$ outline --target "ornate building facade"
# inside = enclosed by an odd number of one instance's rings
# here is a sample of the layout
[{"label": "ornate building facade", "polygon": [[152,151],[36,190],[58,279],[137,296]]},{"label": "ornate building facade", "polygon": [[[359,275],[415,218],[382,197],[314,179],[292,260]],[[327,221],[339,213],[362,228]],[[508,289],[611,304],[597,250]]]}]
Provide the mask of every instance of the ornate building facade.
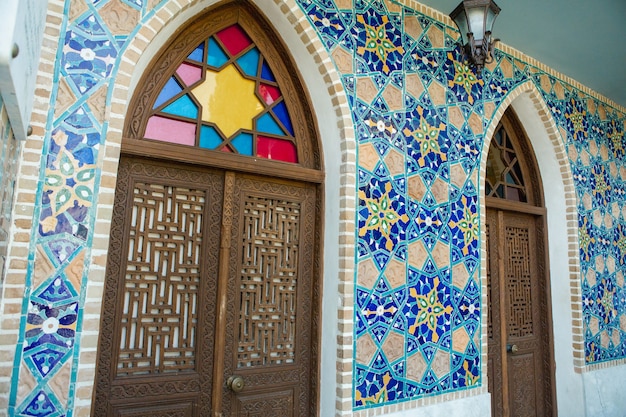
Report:
[{"label": "ornate building facade", "polygon": [[0,336],[0,414],[14,416],[153,415],[392,415],[515,415],[618,416],[626,406],[618,381],[626,378],[626,202],[625,109],[510,47],[498,43],[494,61],[478,74],[464,62],[453,21],[414,0],[306,0],[228,1],[206,0],[49,0],[29,138],[16,144],[4,101],[0,103],[2,151],[0,255],[7,256],[3,271]]}]

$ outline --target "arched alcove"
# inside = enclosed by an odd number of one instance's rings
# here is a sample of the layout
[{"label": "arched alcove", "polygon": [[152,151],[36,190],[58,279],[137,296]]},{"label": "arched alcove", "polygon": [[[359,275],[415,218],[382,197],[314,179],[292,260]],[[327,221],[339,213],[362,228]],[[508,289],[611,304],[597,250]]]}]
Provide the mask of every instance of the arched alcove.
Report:
[{"label": "arched alcove", "polygon": [[[333,65],[318,38],[307,29],[308,21],[294,1],[276,3],[266,2],[257,5],[268,18],[286,45],[311,96],[314,110],[313,115],[318,123],[327,177],[340,179],[328,182],[323,188],[325,223],[323,241],[323,277],[325,290],[332,292],[333,296],[323,298],[321,358],[321,397],[335,398],[337,382],[344,377],[335,373],[338,351],[343,353],[347,361],[351,356],[352,345],[342,346],[337,350],[337,334],[351,334],[351,323],[337,322],[337,315],[345,316],[344,310],[351,311],[351,305],[341,305],[341,299],[352,296],[348,287],[339,284],[352,281],[353,275],[350,265],[353,261],[351,238],[354,223],[340,213],[353,211],[354,199],[351,193],[355,179],[349,168],[355,159],[354,139],[345,97],[340,81],[335,74]],[[137,89],[140,76],[148,66],[150,59],[185,22],[202,13],[205,8],[215,6],[217,1],[187,1],[180,8],[169,5],[145,21],[142,28],[133,39],[119,62],[119,68],[112,91],[109,116],[110,124],[104,151],[106,161],[100,195],[102,201],[111,200],[115,190],[112,186],[116,175],[123,126],[128,116],[124,105]],[[110,226],[110,206],[98,206],[98,228],[105,234]],[[102,281],[89,279],[88,290],[92,295],[102,291]],[[102,239],[94,244],[95,253],[101,253],[106,250],[108,239]],[[335,411],[334,401],[324,401],[322,415]],[[93,364],[81,364],[81,374],[93,372]],[[97,308],[99,298],[92,298],[92,307]],[[82,399],[83,391],[76,398]],[[339,286],[339,298],[335,295]],[[87,320],[97,321],[88,316]],[[346,398],[350,395],[349,389]]]},{"label": "arched alcove", "polygon": [[[542,181],[548,240],[548,268],[550,276],[550,284],[553,340],[554,344],[555,378],[556,401],[559,414],[568,415],[578,415],[583,409],[582,381],[579,372],[584,363],[582,343],[582,326],[576,317],[580,317],[582,307],[580,296],[579,260],[577,256],[578,238],[576,211],[576,201],[571,170],[565,149],[564,141],[546,105],[534,84],[527,82],[510,92],[498,109],[488,126],[480,170],[480,178],[485,178],[487,155],[495,130],[507,108],[512,107],[515,111],[532,147]],[[483,288],[486,288],[486,253],[483,234],[483,259],[482,266]],[[481,198],[481,224],[485,225],[485,200],[483,191]],[[486,308],[483,312],[483,319],[486,324],[486,318]],[[483,336],[487,333],[483,326]],[[487,306],[485,297],[482,302]]]}]

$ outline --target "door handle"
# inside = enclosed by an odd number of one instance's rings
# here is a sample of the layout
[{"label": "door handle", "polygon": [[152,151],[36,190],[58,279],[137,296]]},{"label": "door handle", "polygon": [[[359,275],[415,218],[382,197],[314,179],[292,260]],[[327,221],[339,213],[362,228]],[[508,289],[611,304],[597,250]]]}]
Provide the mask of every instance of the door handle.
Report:
[{"label": "door handle", "polygon": [[245,385],[244,379],[240,376],[233,376],[235,375],[228,377],[227,383],[227,387],[234,392],[237,393],[241,392],[244,389]]},{"label": "door handle", "polygon": [[508,353],[512,353],[515,354],[517,353],[519,349],[517,345],[515,344],[507,344],[506,349]]}]

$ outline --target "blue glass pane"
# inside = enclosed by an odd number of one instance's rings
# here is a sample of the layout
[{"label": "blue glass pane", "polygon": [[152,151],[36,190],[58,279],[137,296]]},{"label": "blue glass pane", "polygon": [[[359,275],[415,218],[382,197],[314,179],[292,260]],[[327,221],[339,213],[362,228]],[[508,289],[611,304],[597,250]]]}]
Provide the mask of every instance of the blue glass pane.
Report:
[{"label": "blue glass pane", "polygon": [[282,101],[274,107],[273,110],[275,114],[280,121],[285,127],[292,136],[294,135],[293,129],[287,109],[284,101]]},{"label": "blue glass pane", "polygon": [[267,113],[257,120],[257,130],[261,132],[284,136],[284,132],[282,130],[269,113]]},{"label": "blue glass pane", "polygon": [[216,67],[220,67],[228,61],[228,57],[217,43],[214,38],[210,38],[209,41],[207,63],[210,65]]},{"label": "blue glass pane", "polygon": [[203,62],[203,55],[204,43],[201,43],[188,57],[189,60],[193,60],[199,62]]},{"label": "blue glass pane", "polygon": [[252,76],[256,76],[258,67],[259,57],[259,51],[255,48],[254,48],[248,52],[237,60],[237,61],[246,75]]},{"label": "blue glass pane", "polygon": [[272,81],[276,81],[274,77],[272,72],[266,62],[263,62],[262,69],[261,78],[267,80]]},{"label": "blue glass pane", "polygon": [[173,76],[166,84],[157,98],[154,105],[153,109],[158,107],[168,100],[175,96],[177,94],[182,91],[182,88]]},{"label": "blue glass pane", "polygon": [[162,110],[163,112],[193,119],[197,119],[198,111],[196,104],[186,95],[184,95],[166,107]]},{"label": "blue glass pane", "polygon": [[214,149],[221,144],[223,140],[217,131],[213,127],[209,126],[202,125],[200,132],[200,140],[199,147],[207,149]]},{"label": "blue glass pane", "polygon": [[246,133],[241,133],[230,142],[235,146],[235,147],[238,152],[243,155],[247,155],[252,156],[252,141],[253,137],[252,134]]}]

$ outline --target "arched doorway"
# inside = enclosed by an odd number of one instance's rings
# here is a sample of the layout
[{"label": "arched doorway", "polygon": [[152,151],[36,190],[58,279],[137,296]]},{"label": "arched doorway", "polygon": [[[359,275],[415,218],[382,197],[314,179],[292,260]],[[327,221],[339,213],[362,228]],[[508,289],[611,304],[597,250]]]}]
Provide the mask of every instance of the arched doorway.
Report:
[{"label": "arched doorway", "polygon": [[487,159],[485,176],[488,303],[488,355],[489,389],[492,400],[492,413],[493,417],[550,416],[555,415],[554,389],[554,367],[550,304],[549,278],[547,268],[547,241],[542,186],[532,149],[514,112],[510,108],[505,113],[493,136]]},{"label": "arched doorway", "polygon": [[316,415],[318,386],[319,254],[321,219],[321,186],[323,175],[315,125],[306,94],[280,40],[250,2],[233,1],[209,10],[207,14],[185,27],[156,58],[144,76],[131,103],[122,146],[112,224],[102,317],[93,415],[148,416],[170,415],[201,416],[279,415],[290,416]]}]

